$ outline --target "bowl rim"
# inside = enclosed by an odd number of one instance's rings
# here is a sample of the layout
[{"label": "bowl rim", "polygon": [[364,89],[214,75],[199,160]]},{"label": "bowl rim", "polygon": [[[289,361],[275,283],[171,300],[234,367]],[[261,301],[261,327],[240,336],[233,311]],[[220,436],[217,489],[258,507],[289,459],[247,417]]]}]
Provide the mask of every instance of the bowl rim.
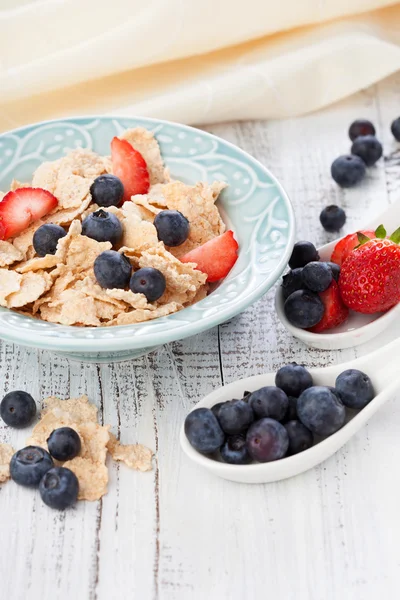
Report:
[{"label": "bowl rim", "polygon": [[[220,307],[217,314],[213,314],[206,317],[166,331],[147,332],[137,336],[121,337],[109,337],[103,340],[92,338],[67,338],[57,335],[57,327],[76,329],[76,326],[68,326],[57,324],[49,324],[54,326],[51,336],[45,333],[35,336],[34,342],[28,339],[28,332],[25,328],[13,329],[11,336],[0,322],[0,338],[6,341],[20,343],[24,345],[49,350],[65,350],[78,352],[89,351],[99,352],[99,342],[104,342],[107,352],[111,350],[132,350],[158,346],[173,341],[186,338],[209,329],[237,315],[264,295],[280,277],[285,269],[291,254],[295,238],[295,218],[293,206],[286,191],[275,175],[263,164],[254,157],[236,145],[218,136],[198,128],[172,121],[137,115],[126,115],[106,113],[101,114],[73,115],[31,123],[0,133],[0,138],[15,134],[28,128],[44,126],[57,123],[64,123],[80,121],[110,119],[120,120],[127,119],[136,119],[151,125],[163,125],[177,127],[192,133],[198,132],[205,137],[222,143],[226,146],[243,155],[245,159],[255,163],[271,178],[285,203],[288,216],[288,227],[286,248],[272,274],[267,275],[264,281],[255,290],[232,307],[228,303]],[[131,329],[136,325],[122,325],[108,328],[110,333],[115,330]],[[96,332],[100,327],[85,327],[86,330]],[[190,306],[179,311],[179,315],[192,308]],[[149,327],[152,322],[156,323],[159,319],[146,323]],[[5,309],[11,313],[12,309]],[[168,320],[168,316],[162,318]],[[138,326],[144,325],[140,322]]]}]

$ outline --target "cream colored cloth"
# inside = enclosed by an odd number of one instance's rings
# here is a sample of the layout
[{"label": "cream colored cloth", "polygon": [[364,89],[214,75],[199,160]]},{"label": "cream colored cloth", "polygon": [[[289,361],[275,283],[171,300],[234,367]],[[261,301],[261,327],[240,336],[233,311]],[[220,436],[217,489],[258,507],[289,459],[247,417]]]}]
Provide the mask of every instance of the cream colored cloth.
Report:
[{"label": "cream colored cloth", "polygon": [[400,4],[388,0],[75,0],[0,0],[0,131],[38,120],[70,115],[101,113],[152,116],[189,123],[201,124],[224,120],[281,117],[296,115],[322,107],[375,82],[400,68]]}]

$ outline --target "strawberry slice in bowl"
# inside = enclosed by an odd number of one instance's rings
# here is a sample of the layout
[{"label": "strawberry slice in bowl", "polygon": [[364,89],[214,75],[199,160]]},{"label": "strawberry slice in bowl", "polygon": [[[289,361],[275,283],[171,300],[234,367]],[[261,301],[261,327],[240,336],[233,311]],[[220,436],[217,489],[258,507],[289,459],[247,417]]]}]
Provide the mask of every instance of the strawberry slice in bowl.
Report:
[{"label": "strawberry slice in bowl", "polygon": [[129,201],[133,195],[144,194],[148,192],[150,185],[150,177],[146,163],[142,155],[126,140],[114,137],[111,143],[111,155],[113,172],[121,181],[124,187],[124,192],[123,201]]},{"label": "strawberry slice in bowl", "polygon": [[6,240],[20,234],[34,222],[40,219],[52,211],[58,205],[58,201],[56,197],[48,191],[40,188],[24,187],[16,190],[8,192],[0,203],[0,240]]},{"label": "strawberry slice in bowl", "polygon": [[234,237],[233,231],[229,230],[223,234],[210,240],[199,247],[189,252],[180,258],[181,262],[188,263],[196,263],[197,269],[208,275],[207,280],[209,283],[218,281],[226,277],[235,264],[238,257],[238,244]]}]

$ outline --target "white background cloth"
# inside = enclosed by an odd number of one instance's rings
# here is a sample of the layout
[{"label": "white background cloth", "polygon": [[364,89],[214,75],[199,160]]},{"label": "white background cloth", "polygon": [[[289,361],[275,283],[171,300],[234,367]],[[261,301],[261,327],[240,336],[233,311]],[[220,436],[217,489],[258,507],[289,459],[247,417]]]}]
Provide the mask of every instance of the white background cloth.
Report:
[{"label": "white background cloth", "polygon": [[0,130],[43,119],[61,116],[105,112],[122,114],[151,116],[198,124],[224,120],[281,117],[296,115],[322,107],[375,82],[400,68],[400,4],[389,0],[243,0],[44,0],[0,0]]}]

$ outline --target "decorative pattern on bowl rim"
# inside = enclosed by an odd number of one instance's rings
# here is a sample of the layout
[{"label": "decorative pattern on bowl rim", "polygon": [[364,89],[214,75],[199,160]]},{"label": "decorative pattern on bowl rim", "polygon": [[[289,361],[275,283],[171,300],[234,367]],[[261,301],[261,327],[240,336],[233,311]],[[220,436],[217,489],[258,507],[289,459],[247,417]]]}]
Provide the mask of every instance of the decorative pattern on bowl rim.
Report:
[{"label": "decorative pattern on bowl rim", "polygon": [[104,116],[71,118],[45,122],[25,127],[0,135],[0,189],[6,189],[13,177],[23,181],[30,179],[34,170],[40,163],[60,157],[69,149],[80,146],[90,148],[102,154],[108,154],[110,139],[128,127],[143,126],[154,132],[160,144],[163,157],[173,176],[188,183],[219,179],[230,184],[218,202],[221,213],[228,226],[233,228],[240,247],[239,259],[231,272],[207,298],[177,313],[141,324],[108,328],[83,328],[59,325],[31,318],[0,307],[0,338],[42,348],[55,350],[98,351],[100,342],[106,351],[146,348],[189,336],[214,326],[236,315],[264,294],[277,280],[286,266],[294,241],[294,217],[290,201],[276,178],[260,163],[237,147],[209,133],[186,126],[153,119]]}]

